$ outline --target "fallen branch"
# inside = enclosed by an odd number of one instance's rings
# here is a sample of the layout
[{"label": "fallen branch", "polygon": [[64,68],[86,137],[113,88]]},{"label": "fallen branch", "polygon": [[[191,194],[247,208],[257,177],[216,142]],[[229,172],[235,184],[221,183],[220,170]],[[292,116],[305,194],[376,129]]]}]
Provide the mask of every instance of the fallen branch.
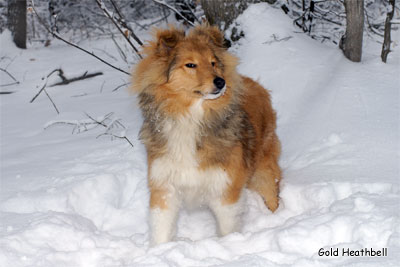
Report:
[{"label": "fallen branch", "polygon": [[124,73],[128,75],[130,75],[131,74],[109,63],[96,55],[92,52],[87,51],[86,49],[82,48],[75,44],[66,40],[63,38],[57,33],[49,29],[49,28],[46,24],[38,14],[34,6],[34,2],[35,1],[31,0],[32,8],[33,11],[38,19],[39,23],[45,28],[47,32],[57,39],[62,41],[69,45],[74,47],[94,57],[103,63],[114,69]]},{"label": "fallen branch", "polygon": [[171,6],[165,2],[160,0],[154,0],[152,1],[156,3],[164,6],[176,13],[176,14],[182,18],[190,25],[194,27],[195,26],[194,23],[189,20],[184,16],[175,8]]},{"label": "fallen branch", "polygon": [[69,79],[64,76],[64,73],[62,69],[57,69],[57,70],[62,81],[51,85],[48,87],[52,87],[60,85],[66,85],[73,82],[82,80],[94,77],[101,75],[103,75],[103,73],[101,72],[89,73],[89,75],[87,70],[84,74],[83,74],[80,76],[72,78]]}]

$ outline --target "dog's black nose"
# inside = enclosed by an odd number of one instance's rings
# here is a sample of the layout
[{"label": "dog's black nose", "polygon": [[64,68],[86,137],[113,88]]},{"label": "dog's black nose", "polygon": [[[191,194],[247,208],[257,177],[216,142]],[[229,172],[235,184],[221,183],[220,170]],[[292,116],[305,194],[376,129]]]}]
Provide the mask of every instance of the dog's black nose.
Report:
[{"label": "dog's black nose", "polygon": [[216,77],[213,82],[215,86],[219,89],[222,89],[225,85],[225,80],[223,79],[224,78]]}]

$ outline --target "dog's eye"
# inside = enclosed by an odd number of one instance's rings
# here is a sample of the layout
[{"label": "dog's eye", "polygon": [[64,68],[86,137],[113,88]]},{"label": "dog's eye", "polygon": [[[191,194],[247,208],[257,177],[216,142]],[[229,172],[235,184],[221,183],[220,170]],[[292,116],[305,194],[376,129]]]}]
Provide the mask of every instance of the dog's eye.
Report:
[{"label": "dog's eye", "polygon": [[190,63],[189,63],[185,65],[186,67],[191,68],[195,68],[196,66],[196,64]]},{"label": "dog's eye", "polygon": [[214,67],[216,63],[215,62],[211,62],[211,65]]}]

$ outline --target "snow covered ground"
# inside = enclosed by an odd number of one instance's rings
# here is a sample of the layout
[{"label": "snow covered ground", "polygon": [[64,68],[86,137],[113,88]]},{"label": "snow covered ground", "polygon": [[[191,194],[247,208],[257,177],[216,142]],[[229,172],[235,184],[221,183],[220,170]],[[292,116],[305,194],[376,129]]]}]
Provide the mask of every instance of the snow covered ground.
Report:
[{"label": "snow covered ground", "polygon": [[[345,59],[338,48],[313,41],[303,34],[294,33],[292,22],[280,11],[261,3],[250,7],[238,20],[246,35],[232,50],[241,59],[240,72],[258,80],[271,91],[278,116],[278,133],[283,146],[281,162],[284,173],[281,191],[281,205],[274,214],[267,210],[259,196],[246,190],[248,209],[245,214],[242,232],[217,238],[214,218],[207,210],[183,211],[179,219],[176,241],[149,248],[148,215],[147,167],[144,147],[137,138],[142,120],[135,98],[123,87],[113,92],[117,86],[130,81],[128,76],[113,70],[75,49],[56,41],[49,47],[32,47],[26,50],[14,49],[8,33],[1,34],[1,57],[8,56],[0,62],[2,68],[15,57],[8,69],[21,84],[1,88],[15,93],[0,96],[1,120],[0,266],[292,266],[396,266],[400,260],[399,189],[399,129],[400,50],[397,45],[389,56],[387,64],[380,62],[380,45],[366,39],[362,63],[353,63]],[[63,86],[49,87],[47,91],[60,111],[58,115],[45,94],[41,94],[33,103],[28,103],[43,85],[42,77],[60,66],[70,78],[88,71],[103,71],[104,75]],[[366,247],[378,250],[388,247],[388,257],[318,256],[320,248],[327,250],[341,249],[359,250]],[[112,139],[104,134],[107,128],[100,126],[85,131],[84,123],[92,122],[88,115],[99,121],[112,111],[105,123],[118,126],[118,122],[124,125],[109,130],[118,135],[126,134],[133,147],[124,139]],[[107,41],[85,42],[84,45],[113,52],[113,44]],[[1,74],[1,84],[10,82],[9,77]],[[398,31],[393,34],[398,46],[400,38]],[[50,77],[49,84],[56,82],[56,77]],[[286,41],[273,41],[291,36]],[[51,124],[58,121],[65,124]]]}]

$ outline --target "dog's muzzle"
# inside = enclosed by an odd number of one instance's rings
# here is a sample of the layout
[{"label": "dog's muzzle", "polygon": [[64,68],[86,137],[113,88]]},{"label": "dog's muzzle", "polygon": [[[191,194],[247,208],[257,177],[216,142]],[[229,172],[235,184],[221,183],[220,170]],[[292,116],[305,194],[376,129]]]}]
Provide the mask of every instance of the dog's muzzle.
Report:
[{"label": "dog's muzzle", "polygon": [[225,80],[224,79],[220,77],[216,77],[213,82],[215,86],[214,90],[210,93],[204,96],[203,98],[206,99],[215,99],[225,94],[226,88]]},{"label": "dog's muzzle", "polygon": [[203,96],[203,99],[214,99],[218,98],[223,95],[225,94],[226,90],[226,86],[225,86],[221,89],[215,88],[212,92]]}]

